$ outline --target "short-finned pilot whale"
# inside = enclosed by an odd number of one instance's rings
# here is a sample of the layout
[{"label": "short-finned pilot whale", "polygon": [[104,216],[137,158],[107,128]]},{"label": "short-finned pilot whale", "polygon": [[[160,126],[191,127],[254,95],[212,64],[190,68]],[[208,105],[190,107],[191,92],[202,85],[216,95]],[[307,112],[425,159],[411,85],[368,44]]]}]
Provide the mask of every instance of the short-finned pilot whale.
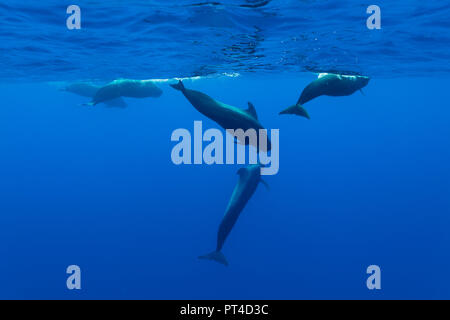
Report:
[{"label": "short-finned pilot whale", "polygon": [[122,97],[139,98],[156,97],[160,97],[162,94],[162,90],[155,85],[153,81],[149,80],[138,80],[124,79],[120,79],[112,82],[102,87],[97,91],[89,105],[93,105]]},{"label": "short-finned pilot whale", "polygon": [[319,75],[318,79],[317,79],[306,86],[296,104],[280,112],[280,114],[294,114],[308,118],[310,118],[307,112],[303,106],[305,103],[315,98],[323,95],[330,96],[346,96],[350,95],[366,86],[369,82],[371,78],[364,76],[332,74],[324,73]]},{"label": "short-finned pilot whale", "polygon": [[199,259],[212,260],[222,264],[228,267],[228,263],[225,257],[221,251],[226,240],[247,203],[256,190],[260,182],[265,183],[261,178],[260,172],[261,170],[261,165],[252,165],[245,167],[238,170],[239,180],[233,192],[224,216],[219,228],[217,238],[217,243],[216,250],[209,254],[199,257]]},{"label": "short-finned pilot whale", "polygon": [[[231,106],[215,100],[209,96],[201,92],[185,88],[181,80],[176,84],[171,84],[172,87],[177,90],[182,92],[183,94],[194,107],[194,108],[207,117],[219,124],[222,128],[226,130],[230,129],[235,130],[241,129],[245,131],[249,129],[255,129],[258,135],[260,129],[264,129],[258,119],[256,111],[252,103],[248,103],[249,108],[246,110]],[[260,150],[265,152],[271,149],[271,143],[266,134],[264,134],[261,139],[266,139],[267,143],[267,150]],[[248,144],[248,141],[237,141],[242,144]],[[261,145],[258,141],[258,146],[262,146]]]},{"label": "short-finned pilot whale", "polygon": [[[88,82],[77,82],[68,85],[60,90],[64,91],[69,92],[85,97],[93,98],[97,92],[101,87],[101,86]],[[128,106],[123,99],[119,97],[115,99],[104,101],[104,104],[110,107],[115,107],[124,108]]]}]

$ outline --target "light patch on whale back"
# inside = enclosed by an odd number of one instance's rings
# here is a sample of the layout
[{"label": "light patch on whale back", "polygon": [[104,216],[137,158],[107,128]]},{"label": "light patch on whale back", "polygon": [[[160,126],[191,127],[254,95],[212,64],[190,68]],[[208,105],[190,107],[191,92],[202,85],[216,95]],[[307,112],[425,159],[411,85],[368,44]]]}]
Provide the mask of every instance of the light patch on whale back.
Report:
[{"label": "light patch on whale back", "polygon": [[121,78],[119,79],[114,80],[109,83],[110,85],[115,84],[128,83],[133,82],[135,83],[144,82],[140,80],[130,79]]},{"label": "light patch on whale back", "polygon": [[340,75],[342,79],[343,78],[350,79],[350,80],[354,80],[358,79],[358,77],[354,75]]},{"label": "light patch on whale back", "polygon": [[232,78],[240,77],[240,73],[223,73],[219,74],[204,76],[183,77],[179,77],[160,79],[149,79],[144,81],[149,81],[161,83],[170,83],[168,84],[174,83],[178,83],[179,81],[183,81],[183,82],[187,80],[191,81],[195,81],[205,79],[209,79],[225,77]]},{"label": "light patch on whale back", "polygon": [[350,75],[335,74],[327,73],[321,73],[318,75],[318,79],[319,79],[328,75],[334,75],[341,79],[347,79],[355,81],[356,80],[359,78],[368,78],[364,76]]},{"label": "light patch on whale back", "polygon": [[[236,78],[241,76],[238,72],[232,73],[228,73],[223,73],[205,76],[182,77],[184,78],[179,77],[160,79],[145,79],[141,80],[120,78],[107,83],[110,84],[115,84],[123,82],[132,81],[140,82],[169,83],[169,84],[173,83],[177,83],[181,80],[182,81],[188,80],[193,81],[204,79],[209,79],[225,77],[228,78]],[[74,82],[60,81],[51,81],[46,83],[50,84],[48,85],[56,86],[59,88]],[[101,82],[105,82],[98,79],[93,80],[80,80],[80,82],[94,82],[96,83]]]}]

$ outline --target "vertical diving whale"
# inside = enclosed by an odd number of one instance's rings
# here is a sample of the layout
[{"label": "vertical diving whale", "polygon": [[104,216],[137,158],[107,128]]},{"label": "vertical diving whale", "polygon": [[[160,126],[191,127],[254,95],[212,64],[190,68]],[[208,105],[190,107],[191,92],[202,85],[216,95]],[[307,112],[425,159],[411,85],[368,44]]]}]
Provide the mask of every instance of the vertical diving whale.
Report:
[{"label": "vertical diving whale", "polygon": [[323,95],[330,96],[348,96],[359,90],[362,90],[369,82],[371,78],[364,76],[321,73],[317,79],[306,86],[296,104],[280,112],[280,114],[295,114],[310,119],[309,115],[302,105],[315,98]]},{"label": "vertical diving whale", "polygon": [[199,259],[210,260],[215,261],[228,267],[228,263],[225,257],[221,251],[226,240],[238,219],[245,206],[256,190],[258,185],[260,182],[265,183],[261,178],[260,172],[261,170],[261,165],[251,165],[246,167],[245,167],[238,170],[239,180],[235,187],[224,216],[219,228],[217,238],[217,243],[216,250],[209,254],[199,257]]},{"label": "vertical diving whale", "polygon": [[[244,110],[233,106],[227,105],[221,102],[217,101],[205,94],[201,92],[185,88],[181,80],[176,84],[170,84],[173,88],[183,93],[183,94],[194,107],[194,108],[207,117],[219,124],[224,130],[231,129],[235,130],[240,129],[245,131],[249,129],[253,129],[257,131],[264,128],[259,121],[257,115],[256,110],[252,103],[248,103],[248,109]],[[271,149],[271,143],[266,134],[262,137],[267,141],[267,150],[261,150],[263,151],[267,151]],[[248,141],[238,141],[243,144],[248,144]]]}]

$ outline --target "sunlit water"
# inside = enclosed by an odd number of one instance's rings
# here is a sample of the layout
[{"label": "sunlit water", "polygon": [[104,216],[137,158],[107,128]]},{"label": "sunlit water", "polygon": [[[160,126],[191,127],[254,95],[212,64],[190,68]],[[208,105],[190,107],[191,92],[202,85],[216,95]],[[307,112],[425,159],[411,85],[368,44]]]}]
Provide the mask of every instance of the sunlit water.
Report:
[{"label": "sunlit water", "polygon": [[276,73],[307,71],[345,71],[373,76],[396,77],[416,75],[445,75],[450,71],[449,30],[450,5],[444,1],[376,1],[382,9],[382,29],[375,31],[367,29],[366,24],[368,3],[363,1],[347,1],[281,0],[277,1],[241,0],[214,2],[189,0],[129,1],[112,0],[108,1],[81,0],[75,1],[82,9],[82,29],[75,32],[66,29],[66,3],[57,0],[37,1],[3,0],[0,4],[0,77],[5,80],[18,79],[48,80],[100,78],[109,80],[120,77],[137,78],[203,75],[227,72],[267,72]]}]

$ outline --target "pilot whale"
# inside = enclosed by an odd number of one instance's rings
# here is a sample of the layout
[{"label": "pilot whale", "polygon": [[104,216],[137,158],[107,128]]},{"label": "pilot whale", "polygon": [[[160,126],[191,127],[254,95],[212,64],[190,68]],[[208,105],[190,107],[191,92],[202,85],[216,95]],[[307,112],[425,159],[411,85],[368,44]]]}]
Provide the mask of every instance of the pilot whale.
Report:
[{"label": "pilot whale", "polygon": [[[182,92],[183,94],[194,107],[198,111],[218,124],[224,129],[226,130],[230,129],[235,130],[241,129],[245,131],[251,129],[258,131],[264,128],[259,121],[253,104],[249,102],[246,110],[231,106],[215,100],[209,96],[201,92],[185,88],[181,80],[176,84],[171,84],[172,87],[177,90]],[[261,150],[263,151],[267,151],[271,149],[271,143],[267,136],[267,131],[263,131],[264,135],[260,136],[267,141],[267,150]],[[236,141],[242,144],[248,144],[250,141]],[[258,140],[260,137],[258,134]]]},{"label": "pilot whale", "polygon": [[199,259],[211,260],[222,264],[228,267],[228,263],[225,257],[221,251],[228,236],[233,228],[245,206],[256,190],[260,182],[265,183],[261,178],[260,172],[261,170],[261,165],[251,165],[246,167],[245,167],[238,170],[239,180],[233,192],[224,216],[219,228],[217,238],[217,243],[216,250],[209,254],[199,257]]},{"label": "pilot whale", "polygon": [[[97,92],[101,87],[101,86],[88,82],[77,82],[68,85],[60,90],[64,91],[69,92],[85,97],[93,98]],[[109,107],[117,107],[124,108],[128,106],[121,97],[111,100],[103,101]]]},{"label": "pilot whale", "polygon": [[162,94],[162,90],[155,85],[153,81],[149,80],[138,80],[124,79],[120,79],[112,82],[102,87],[97,91],[89,105],[94,105],[121,97],[141,98],[154,97],[160,97]]},{"label": "pilot whale", "polygon": [[296,104],[280,112],[280,114],[294,114],[308,118],[310,118],[303,105],[314,98],[324,95],[329,96],[346,96],[350,95],[366,86],[369,82],[371,78],[364,76],[321,73],[317,79],[306,86]]}]

